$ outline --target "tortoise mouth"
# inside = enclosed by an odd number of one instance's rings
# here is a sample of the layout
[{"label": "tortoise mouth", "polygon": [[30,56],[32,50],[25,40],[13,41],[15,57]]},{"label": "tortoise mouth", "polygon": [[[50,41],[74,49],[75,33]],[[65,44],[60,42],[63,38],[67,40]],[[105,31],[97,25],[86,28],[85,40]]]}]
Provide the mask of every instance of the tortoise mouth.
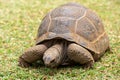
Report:
[{"label": "tortoise mouth", "polygon": [[44,63],[46,67],[53,68],[58,67],[60,65],[54,60],[47,63],[47,62]]}]

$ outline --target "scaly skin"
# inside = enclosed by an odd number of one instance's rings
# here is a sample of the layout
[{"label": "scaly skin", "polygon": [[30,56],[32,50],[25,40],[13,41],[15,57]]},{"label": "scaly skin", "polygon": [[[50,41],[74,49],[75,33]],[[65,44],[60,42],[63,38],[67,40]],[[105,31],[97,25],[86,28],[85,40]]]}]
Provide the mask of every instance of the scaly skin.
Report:
[{"label": "scaly skin", "polygon": [[32,63],[38,60],[42,59],[43,55],[43,53],[47,50],[49,46],[51,46],[51,44],[50,43],[52,42],[47,42],[39,45],[37,45],[32,47],[26,50],[19,58],[19,64],[18,65],[22,67],[27,67],[31,66]]},{"label": "scaly skin", "polygon": [[54,67],[56,67],[60,65],[63,57],[63,50],[62,46],[63,48],[63,43],[59,43],[61,44],[57,43],[55,44],[51,47],[45,51],[43,58],[43,59],[45,66],[53,68]]},{"label": "scaly skin", "polygon": [[[85,65],[83,66],[89,68],[93,66],[94,62],[94,60],[90,52],[84,48],[78,45],[79,44],[72,43],[62,40],[53,40],[42,44],[37,45],[26,50],[19,58],[19,66],[23,67],[27,67],[31,66],[32,63],[38,60],[42,60],[43,59],[45,66],[53,68],[54,67],[58,67],[59,65],[66,64],[65,60],[66,61],[68,59],[77,63]],[[68,60],[67,65],[70,64]]]},{"label": "scaly skin", "polygon": [[70,45],[69,43],[68,49],[68,53],[67,53],[69,58],[77,63],[85,65],[84,66],[84,67],[89,68],[93,66],[94,62],[94,60],[90,52],[84,48],[78,45],[79,44],[72,43]]}]

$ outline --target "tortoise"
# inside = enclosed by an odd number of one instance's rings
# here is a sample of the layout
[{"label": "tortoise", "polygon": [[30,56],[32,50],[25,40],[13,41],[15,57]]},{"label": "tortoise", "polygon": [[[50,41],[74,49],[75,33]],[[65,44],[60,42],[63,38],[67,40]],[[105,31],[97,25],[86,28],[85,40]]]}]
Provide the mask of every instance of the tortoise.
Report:
[{"label": "tortoise", "polygon": [[60,6],[61,7],[56,8],[48,13],[43,19],[39,27],[37,36],[36,41],[36,45],[26,50],[19,58],[19,66],[24,67],[28,67],[32,65],[32,63],[36,62],[36,61],[40,60],[44,62],[45,66],[53,68],[57,67],[60,65],[70,65],[76,63],[84,66],[88,68],[90,68],[93,66],[94,62],[100,59],[105,52],[105,51],[109,49],[109,40],[108,36],[105,31],[104,28],[103,24],[101,20],[97,15],[96,13],[80,4],[76,3],[69,3],[65,4]]}]

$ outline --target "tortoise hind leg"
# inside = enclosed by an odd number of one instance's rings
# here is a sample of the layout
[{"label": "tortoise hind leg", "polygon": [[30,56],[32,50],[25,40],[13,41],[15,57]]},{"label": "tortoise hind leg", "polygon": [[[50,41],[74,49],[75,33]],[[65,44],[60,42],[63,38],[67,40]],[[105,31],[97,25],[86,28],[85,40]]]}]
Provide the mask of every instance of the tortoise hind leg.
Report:
[{"label": "tortoise hind leg", "polygon": [[72,44],[69,44],[68,49],[68,53],[67,53],[69,58],[77,63],[84,65],[84,67],[89,68],[91,68],[93,66],[94,62],[94,60],[90,52],[84,48],[74,43],[70,43]]},{"label": "tortoise hind leg", "polygon": [[108,51],[110,51],[110,53],[113,53],[111,47],[109,45],[107,49],[100,53],[93,53],[93,57],[95,61],[97,61]]},{"label": "tortoise hind leg", "polygon": [[31,66],[32,63],[38,60],[42,59],[44,51],[45,52],[48,48],[48,46],[49,42],[48,44],[46,43],[44,44],[42,44],[34,46],[28,49],[23,53],[25,54],[22,54],[19,58],[19,64],[18,65],[22,67],[27,67]]}]

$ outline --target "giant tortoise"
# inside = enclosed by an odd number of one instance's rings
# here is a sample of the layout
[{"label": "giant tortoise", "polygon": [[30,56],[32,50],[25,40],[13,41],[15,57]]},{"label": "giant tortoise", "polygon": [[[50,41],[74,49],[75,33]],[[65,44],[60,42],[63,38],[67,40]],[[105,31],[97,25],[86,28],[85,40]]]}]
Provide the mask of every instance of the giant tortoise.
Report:
[{"label": "giant tortoise", "polygon": [[59,6],[61,7],[56,8],[48,13],[43,19],[39,28],[36,40],[36,45],[26,50],[19,58],[19,66],[24,67],[28,67],[32,65],[32,63],[36,62],[36,61],[40,60],[44,62],[45,66],[50,67],[57,67],[60,65],[68,65],[76,63],[82,65],[89,68],[92,67],[95,61],[99,60],[100,57],[104,54],[107,49],[109,49],[109,39],[104,29],[104,28],[103,24],[101,20],[96,14],[96,13],[89,9],[83,6],[76,3],[68,3],[66,4]]}]

